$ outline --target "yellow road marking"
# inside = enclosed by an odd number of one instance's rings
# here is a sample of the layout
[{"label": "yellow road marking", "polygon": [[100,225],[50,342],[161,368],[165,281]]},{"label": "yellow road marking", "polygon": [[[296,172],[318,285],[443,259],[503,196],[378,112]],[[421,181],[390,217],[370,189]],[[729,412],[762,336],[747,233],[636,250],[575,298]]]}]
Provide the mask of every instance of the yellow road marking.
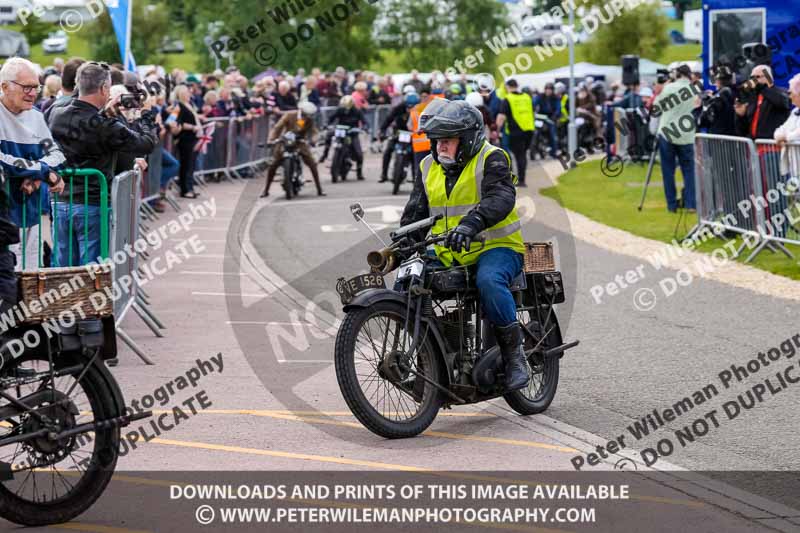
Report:
[{"label": "yellow road marking", "polygon": [[[279,414],[303,416],[353,416],[350,411],[305,411],[283,410],[262,410],[240,409],[207,409],[198,412],[198,414],[243,414],[268,416],[271,414]],[[440,412],[436,417],[470,417],[497,418],[498,416],[492,413],[466,412]],[[171,410],[161,410],[153,409],[153,414],[171,413]],[[397,413],[387,413],[391,415]]]},{"label": "yellow road marking", "polygon": [[[532,441],[479,436],[428,430],[420,434],[424,436],[492,443],[552,450],[567,453],[577,453],[576,449],[562,446]],[[286,411],[240,410],[205,410],[200,412],[208,414],[241,414],[274,418],[283,420],[307,422],[313,424],[343,426],[364,429],[360,423],[335,421],[309,417],[297,416],[298,412]],[[308,413],[319,414],[309,410]],[[351,413],[339,412],[343,415]]]},{"label": "yellow road marking", "polygon": [[76,522],[70,522],[68,523],[52,525],[48,527],[81,531],[87,531],[97,533],[152,533],[152,530],[136,530],[124,528],[120,528],[100,525]]}]

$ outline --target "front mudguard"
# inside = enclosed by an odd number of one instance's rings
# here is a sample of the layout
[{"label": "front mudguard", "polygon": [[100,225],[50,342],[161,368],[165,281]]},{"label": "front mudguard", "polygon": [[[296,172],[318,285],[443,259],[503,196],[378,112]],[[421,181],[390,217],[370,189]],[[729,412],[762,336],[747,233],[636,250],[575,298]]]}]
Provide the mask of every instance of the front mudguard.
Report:
[{"label": "front mudguard", "polygon": [[[368,289],[356,295],[348,304],[343,307],[344,312],[347,313],[359,309],[368,308],[380,301],[391,301],[399,304],[405,307],[408,303],[407,299],[409,295],[389,289]],[[432,332],[437,354],[437,358],[440,364],[444,366],[445,370],[444,375],[445,382],[440,384],[446,387],[449,387],[453,373],[453,365],[456,353],[448,354],[445,343],[437,322],[429,317],[421,316],[421,323],[428,327],[428,331]]]}]

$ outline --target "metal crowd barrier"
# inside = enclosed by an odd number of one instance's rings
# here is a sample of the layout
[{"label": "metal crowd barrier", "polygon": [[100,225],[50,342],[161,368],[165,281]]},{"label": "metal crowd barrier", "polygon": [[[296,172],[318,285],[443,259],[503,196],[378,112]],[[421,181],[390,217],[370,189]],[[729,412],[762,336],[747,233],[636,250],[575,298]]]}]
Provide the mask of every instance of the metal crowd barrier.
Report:
[{"label": "metal crowd barrier", "polygon": [[642,108],[613,108],[613,137],[615,148],[615,153],[619,158],[634,160],[639,160],[649,153],[652,147],[646,146],[649,132],[649,118]]},{"label": "metal crowd barrier", "polygon": [[[750,263],[765,247],[775,251],[781,251],[791,258],[791,254],[782,243],[800,244],[798,237],[790,238],[786,223],[790,219],[783,214],[789,203],[778,200],[776,204],[769,202],[768,197],[775,197],[771,190],[778,190],[779,185],[786,183],[788,177],[781,175],[779,165],[780,157],[772,141],[758,141],[759,150],[751,139],[739,137],[698,133],[695,138],[695,164],[697,223],[685,238],[689,238],[709,229],[718,235],[726,231],[741,235],[744,241],[736,252],[737,257],[746,246],[755,247],[745,261]],[[775,219],[781,224],[771,224],[776,213],[784,215],[784,219]]]},{"label": "metal crowd barrier", "polygon": [[[800,244],[800,192],[797,187],[800,183],[800,143],[788,143],[781,147],[775,140],[756,140],[760,171],[761,196],[766,198],[766,205],[764,209],[764,229],[769,241],[787,244]],[[785,248],[781,247],[783,252],[792,255]]]}]

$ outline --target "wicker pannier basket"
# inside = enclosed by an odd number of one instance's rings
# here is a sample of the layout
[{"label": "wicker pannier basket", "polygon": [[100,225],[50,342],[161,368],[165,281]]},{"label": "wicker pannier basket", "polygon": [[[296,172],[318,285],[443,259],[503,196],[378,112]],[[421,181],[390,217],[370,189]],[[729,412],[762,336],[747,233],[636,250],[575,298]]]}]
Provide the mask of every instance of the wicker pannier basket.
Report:
[{"label": "wicker pannier basket", "polygon": [[[19,298],[18,306],[22,312],[23,323],[36,323],[57,318],[62,312],[70,310],[79,303],[85,317],[105,317],[113,314],[113,300],[105,290],[112,287],[112,273],[109,265],[92,264],[78,267],[47,268],[36,271],[28,271],[18,272]],[[76,319],[82,318],[81,313],[75,310]],[[102,293],[93,297],[97,293]]]},{"label": "wicker pannier basket", "polygon": [[545,242],[543,243],[525,243],[525,247],[526,251],[524,257],[524,264],[523,269],[525,273],[544,272],[551,272],[556,270],[552,244],[551,242]]}]

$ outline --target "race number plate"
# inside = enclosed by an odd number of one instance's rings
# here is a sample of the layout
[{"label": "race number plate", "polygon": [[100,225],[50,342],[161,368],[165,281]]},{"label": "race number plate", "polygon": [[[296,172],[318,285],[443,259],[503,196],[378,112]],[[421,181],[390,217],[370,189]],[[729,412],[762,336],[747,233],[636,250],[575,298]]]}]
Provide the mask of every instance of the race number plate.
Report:
[{"label": "race number plate", "polygon": [[375,273],[369,273],[353,277],[349,281],[344,278],[339,278],[337,282],[336,289],[340,296],[341,301],[345,305],[351,302],[354,297],[361,292],[368,289],[381,288],[386,288],[385,282],[383,276]]},{"label": "race number plate", "polygon": [[405,278],[413,276],[421,276],[424,266],[424,261],[420,259],[413,259],[413,260],[402,263],[399,268],[396,278],[398,281]]},{"label": "race number plate", "polygon": [[407,131],[400,131],[398,137],[399,142],[404,143],[410,143],[411,141],[411,132]]},{"label": "race number plate", "polygon": [[337,128],[335,131],[335,137],[340,138],[345,137],[347,134],[348,130],[344,128]]}]

